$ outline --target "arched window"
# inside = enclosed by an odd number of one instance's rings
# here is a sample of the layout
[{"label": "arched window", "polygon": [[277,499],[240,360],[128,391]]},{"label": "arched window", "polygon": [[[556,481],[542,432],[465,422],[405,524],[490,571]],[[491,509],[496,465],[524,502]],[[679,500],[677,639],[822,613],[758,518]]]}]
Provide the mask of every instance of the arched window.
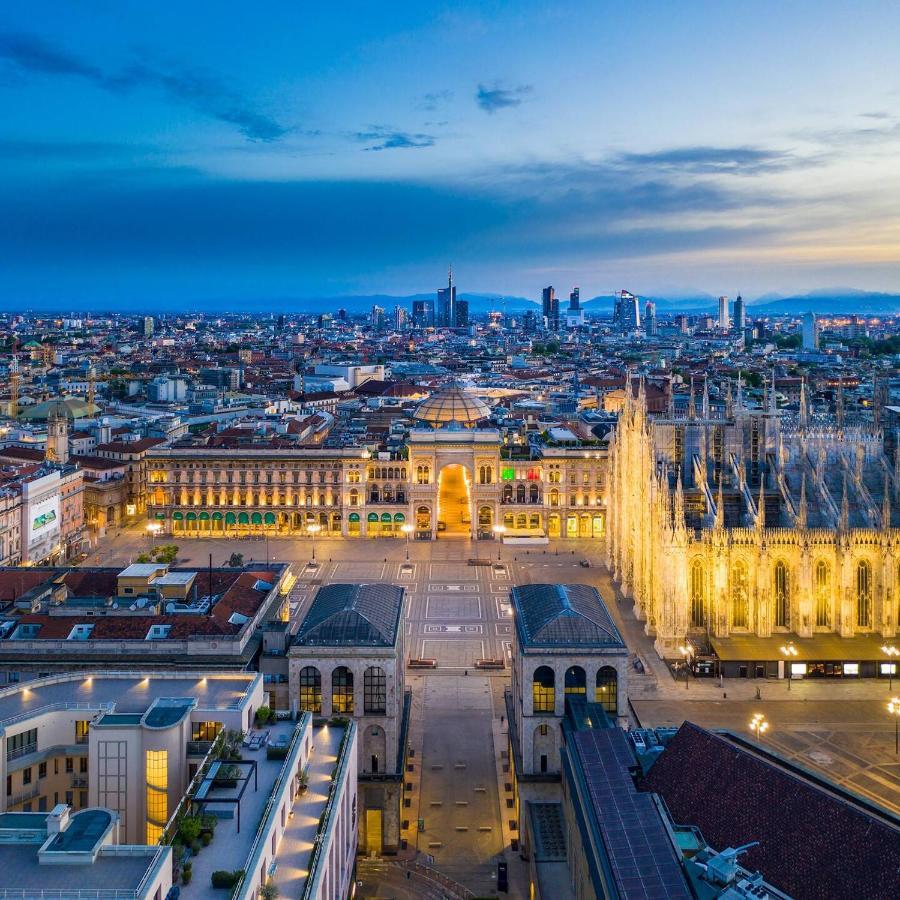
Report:
[{"label": "arched window", "polygon": [[584,669],[579,666],[572,666],[565,672],[565,694],[586,694],[586,674]]},{"label": "arched window", "polygon": [[299,709],[315,713],[321,713],[322,709],[321,675],[316,667],[306,666],[299,672]]},{"label": "arched window", "polygon": [[479,468],[479,484],[486,484],[486,467],[482,465]]},{"label": "arched window", "polygon": [[365,670],[364,677],[364,714],[382,715],[386,714],[386,676],[384,670],[379,667],[370,667]]},{"label": "arched window", "polygon": [[732,628],[747,628],[749,620],[749,600],[747,566],[743,561],[739,560],[732,565],[731,582],[732,616]]},{"label": "arched window", "polygon": [[526,498],[526,489],[524,484],[519,484],[516,489],[516,502],[520,503],[524,503]]},{"label": "arched window", "polygon": [[871,628],[871,567],[867,560],[860,560],[857,566],[856,578],[857,596],[857,626],[861,628]]},{"label": "arched window", "polygon": [[775,608],[774,623],[776,627],[789,627],[790,621],[790,608],[789,575],[785,563],[780,560],[775,564],[774,575],[774,592]]},{"label": "arched window", "polygon": [[529,491],[529,503],[535,503],[539,502],[539,490],[537,484],[531,484]]},{"label": "arched window", "polygon": [[555,488],[550,491],[550,505],[554,507],[559,506],[559,491]]},{"label": "arched window", "polygon": [[349,493],[349,506],[359,506],[359,491],[354,488]]},{"label": "arched window", "polygon": [[486,471],[485,482],[487,484],[492,484],[492,466],[485,466]]},{"label": "arched window", "polygon": [[333,670],[332,677],[332,711],[336,714],[352,714],[354,708],[353,685],[353,674],[346,666],[340,666]]},{"label": "arched window", "polygon": [[706,627],[705,580],[705,575],[702,562],[699,558],[694,560],[691,566],[690,576],[691,626],[697,628]]},{"label": "arched window", "polygon": [[816,565],[815,574],[815,618],[817,627],[830,627],[831,575],[830,565],[824,560],[819,560]]},{"label": "arched window", "polygon": [[553,670],[547,666],[540,666],[534,671],[533,680],[533,712],[538,713],[553,713],[555,709],[555,678]]},{"label": "arched window", "polygon": [[502,498],[502,502],[507,503],[512,502],[513,491],[512,490],[512,486],[507,484],[503,488]]},{"label": "arched window", "polygon": [[479,511],[479,527],[483,530],[488,530],[492,527],[493,521],[493,512],[491,508],[487,506],[482,506]]},{"label": "arched window", "polygon": [[617,695],[617,673],[614,667],[604,666],[597,671],[595,701],[599,704],[609,713],[616,715],[618,710]]},{"label": "arched window", "polygon": [[379,490],[377,486],[373,485],[370,489],[369,502],[374,503],[378,503],[380,496]]}]

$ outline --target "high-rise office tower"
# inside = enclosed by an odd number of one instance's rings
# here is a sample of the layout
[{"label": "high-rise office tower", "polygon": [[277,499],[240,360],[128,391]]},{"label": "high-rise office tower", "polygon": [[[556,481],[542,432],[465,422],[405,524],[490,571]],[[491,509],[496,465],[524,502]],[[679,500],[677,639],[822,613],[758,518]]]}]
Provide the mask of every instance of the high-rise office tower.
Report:
[{"label": "high-rise office tower", "polygon": [[580,310],[580,289],[577,285],[571,291],[569,299],[569,310],[572,312],[576,312]]},{"label": "high-rise office tower", "polygon": [[559,330],[559,302],[556,296],[553,286],[548,286],[542,290],[542,314],[544,318],[546,328],[553,331]]},{"label": "high-rise office tower", "polygon": [[448,284],[446,288],[438,289],[437,294],[437,327],[454,327],[455,320],[456,288],[452,280],[452,266],[448,271]]},{"label": "high-rise office tower", "polygon": [[414,327],[421,328],[427,328],[434,327],[435,323],[435,305],[433,300],[414,300],[412,306],[412,319]]},{"label": "high-rise office tower", "polygon": [[143,320],[143,333],[145,338],[149,338],[153,336],[154,332],[154,320],[152,316],[145,316]]},{"label": "high-rise office tower", "polygon": [[615,293],[614,310],[614,323],[624,330],[628,331],[638,329],[640,324],[639,298],[626,290],[621,290]]},{"label": "high-rise office tower", "polygon": [[383,329],[384,324],[384,316],[385,312],[383,308],[377,305],[373,305],[371,310],[370,319],[372,326],[377,330]]},{"label": "high-rise office tower", "polygon": [[730,328],[729,305],[729,300],[727,296],[720,296],[718,299],[718,326],[721,331],[728,331]]},{"label": "high-rise office tower", "polygon": [[285,318],[284,314],[280,314],[277,319],[277,330],[280,332],[284,330],[285,322]]},{"label": "high-rise office tower", "polygon": [[395,306],[394,311],[394,329],[401,332],[406,326],[407,315],[406,310],[399,306]]},{"label": "high-rise office tower", "polygon": [[531,334],[535,332],[537,327],[537,321],[536,313],[532,310],[528,310],[523,315],[522,325],[523,331],[527,334]]},{"label": "high-rise office tower", "polygon": [[816,350],[819,346],[819,339],[817,321],[815,313],[808,312],[803,315],[802,322],[802,348],[805,350]]},{"label": "high-rise office tower", "polygon": [[654,336],[657,334],[657,327],[656,308],[655,303],[651,301],[647,301],[645,308],[645,326],[647,335]]},{"label": "high-rise office tower", "polygon": [[454,314],[455,316],[454,327],[459,328],[464,328],[468,327],[469,321],[469,306],[468,301],[461,300],[457,300],[454,305]]},{"label": "high-rise office tower", "polygon": [[734,326],[737,331],[742,332],[746,326],[746,307],[741,295],[739,294],[734,304]]}]

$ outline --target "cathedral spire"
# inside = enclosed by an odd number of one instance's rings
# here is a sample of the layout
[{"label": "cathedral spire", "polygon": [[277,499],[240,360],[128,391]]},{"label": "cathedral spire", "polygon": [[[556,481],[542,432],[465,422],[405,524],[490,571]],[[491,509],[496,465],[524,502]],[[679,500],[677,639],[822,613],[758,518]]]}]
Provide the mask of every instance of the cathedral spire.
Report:
[{"label": "cathedral spire", "polygon": [[706,376],[704,374],[702,401],[702,416],[705,420],[709,418],[710,413],[709,402],[708,381]]},{"label": "cathedral spire", "polygon": [[760,474],[760,490],[757,511],[757,526],[759,530],[765,529],[765,477],[763,473]]},{"label": "cathedral spire", "polygon": [[723,482],[721,478],[719,480],[716,505],[715,522],[715,528],[719,530],[723,529],[725,524],[724,511]]},{"label": "cathedral spire", "polygon": [[725,412],[726,418],[730,419],[733,415],[733,408],[732,391],[731,380],[729,377],[726,382]]},{"label": "cathedral spire", "polygon": [[694,389],[694,379],[692,375],[690,382],[690,389],[688,411],[688,416],[690,420],[696,418],[696,409]]},{"label": "cathedral spire", "polygon": [[801,379],[799,410],[799,423],[801,428],[806,430],[808,423],[808,414],[805,381],[805,377]]},{"label": "cathedral spire", "polygon": [[801,489],[798,512],[796,524],[798,528],[807,528],[808,513],[806,493],[806,476],[804,471],[802,476],[801,485]]},{"label": "cathedral spire", "polygon": [[739,411],[743,409],[742,375],[739,368],[737,377],[736,398],[736,407]]},{"label": "cathedral spire", "polygon": [[842,373],[839,377],[839,381],[836,402],[836,411],[838,427],[842,429],[844,425],[844,405],[843,382],[843,376]]},{"label": "cathedral spire", "polygon": [[886,529],[891,527],[892,523],[890,483],[890,478],[887,469],[884,474],[884,493],[882,503],[882,527]]},{"label": "cathedral spire", "polygon": [[677,531],[682,531],[686,528],[685,517],[684,497],[682,487],[681,470],[679,465],[676,483],[674,506],[674,526]]},{"label": "cathedral spire", "polygon": [[847,531],[849,526],[849,503],[848,494],[846,472],[843,475],[843,483],[842,498],[840,516],[840,529],[843,531]]},{"label": "cathedral spire", "polygon": [[771,389],[768,399],[768,411],[773,414],[777,411],[776,396],[776,389],[775,370],[773,366],[772,372]]}]

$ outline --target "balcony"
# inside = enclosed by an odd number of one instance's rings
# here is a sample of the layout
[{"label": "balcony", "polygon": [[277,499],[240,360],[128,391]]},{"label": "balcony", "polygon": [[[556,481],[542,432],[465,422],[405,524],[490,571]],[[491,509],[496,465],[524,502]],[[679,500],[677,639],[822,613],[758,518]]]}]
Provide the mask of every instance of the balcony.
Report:
[{"label": "balcony", "polygon": [[6,758],[8,762],[17,759],[21,758],[37,751],[37,742],[36,742],[11,750],[7,750]]},{"label": "balcony", "polygon": [[205,757],[211,748],[214,742],[210,741],[191,740],[186,743],[186,752],[188,756],[196,756]]}]

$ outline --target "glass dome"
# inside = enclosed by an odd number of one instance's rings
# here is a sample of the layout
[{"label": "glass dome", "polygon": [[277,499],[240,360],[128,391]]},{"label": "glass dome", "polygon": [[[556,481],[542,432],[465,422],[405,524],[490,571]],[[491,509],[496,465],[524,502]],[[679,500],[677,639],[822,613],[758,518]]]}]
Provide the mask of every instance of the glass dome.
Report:
[{"label": "glass dome", "polygon": [[416,420],[427,423],[436,428],[448,427],[453,425],[472,428],[490,415],[490,408],[480,399],[470,394],[459,384],[452,384],[433,393],[418,405],[413,415]]}]

